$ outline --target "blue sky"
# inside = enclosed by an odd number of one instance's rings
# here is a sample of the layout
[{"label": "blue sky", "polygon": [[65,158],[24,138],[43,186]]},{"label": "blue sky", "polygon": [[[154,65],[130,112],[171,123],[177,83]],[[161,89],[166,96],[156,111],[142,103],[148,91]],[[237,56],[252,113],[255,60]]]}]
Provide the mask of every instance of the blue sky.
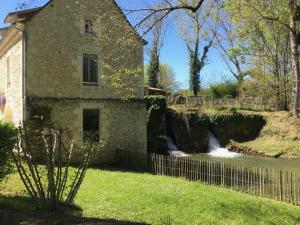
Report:
[{"label": "blue sky", "polygon": [[[161,62],[169,64],[172,67],[176,74],[176,79],[182,83],[183,87],[188,87],[188,72],[189,68],[188,63],[188,57],[186,48],[184,43],[177,33],[174,24],[170,23],[168,31],[167,31],[165,43],[161,53]],[[203,86],[207,86],[211,84],[227,80],[232,78],[225,64],[217,53],[214,49],[210,51],[208,58],[208,64],[201,73],[201,78]],[[5,25],[3,21],[8,12],[15,11],[17,4],[21,0],[0,0],[0,27],[4,27]],[[145,0],[117,0],[120,6],[126,8],[139,7],[147,4]],[[45,4],[48,0],[29,0],[29,2],[32,2],[30,6],[32,7],[39,6]],[[130,17],[132,23],[134,23],[134,19]],[[147,55],[144,60],[147,61]]]}]

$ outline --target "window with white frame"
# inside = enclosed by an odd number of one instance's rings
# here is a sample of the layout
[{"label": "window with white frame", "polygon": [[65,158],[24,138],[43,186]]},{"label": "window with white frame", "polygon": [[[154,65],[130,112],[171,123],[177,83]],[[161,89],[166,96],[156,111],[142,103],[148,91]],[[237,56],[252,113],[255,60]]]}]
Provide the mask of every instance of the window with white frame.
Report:
[{"label": "window with white frame", "polygon": [[95,54],[83,54],[83,84],[86,85],[98,85],[98,56]]}]

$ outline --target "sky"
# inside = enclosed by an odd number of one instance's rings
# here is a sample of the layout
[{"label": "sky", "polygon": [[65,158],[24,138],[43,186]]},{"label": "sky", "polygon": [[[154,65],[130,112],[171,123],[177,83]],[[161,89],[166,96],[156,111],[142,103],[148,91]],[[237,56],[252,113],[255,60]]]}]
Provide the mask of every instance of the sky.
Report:
[{"label": "sky", "polygon": [[[188,59],[188,55],[187,50],[183,41],[181,37],[179,36],[174,23],[170,22],[168,28],[165,38],[164,45],[161,51],[161,56],[160,61],[169,65],[174,71],[176,75],[176,79],[180,82],[183,89],[188,87],[189,70]],[[215,49],[211,49],[208,56],[208,63],[205,67],[201,73],[201,81],[203,88],[213,84],[227,80],[232,79],[232,77],[221,57],[220,57]],[[15,11],[18,3],[21,0],[0,0],[0,27],[4,27],[6,26],[3,22],[7,14],[12,11]],[[137,8],[145,6],[150,0],[116,0],[119,5],[123,8]],[[45,4],[48,0],[26,0],[31,2],[30,7],[36,7]],[[136,17],[133,16],[128,18],[132,24],[135,24]],[[148,60],[148,57],[145,53],[145,64]]]}]

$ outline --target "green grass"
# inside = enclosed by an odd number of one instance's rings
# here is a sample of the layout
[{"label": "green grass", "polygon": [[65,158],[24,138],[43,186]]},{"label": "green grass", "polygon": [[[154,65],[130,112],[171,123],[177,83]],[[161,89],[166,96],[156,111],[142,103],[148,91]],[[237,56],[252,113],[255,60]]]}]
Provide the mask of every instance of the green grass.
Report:
[{"label": "green grass", "polygon": [[[276,154],[284,152],[285,154],[282,156],[289,158],[300,157],[300,119],[296,119],[291,116],[288,112],[260,112],[259,114],[263,116],[267,122],[265,126],[262,130],[259,136],[256,140],[247,142],[243,144],[256,150],[276,155]],[[247,111],[243,111],[243,113],[250,113]]]},{"label": "green grass", "polygon": [[[239,224],[243,225],[250,224],[276,224],[285,225],[300,224],[300,208],[270,200],[258,198],[235,192],[228,190],[206,186],[181,179],[151,175],[144,173],[123,172],[94,169],[89,169],[86,178],[76,199],[76,203],[83,208],[84,216],[88,217],[109,218],[128,221],[145,222],[152,224],[164,224],[160,221],[170,216],[172,224],[179,225],[214,224],[212,225]],[[0,205],[8,201],[8,195],[24,195],[22,185],[17,175],[12,175],[2,186],[2,191],[0,191]],[[27,202],[20,203],[21,199],[14,199],[9,202],[17,207],[26,207]]]}]

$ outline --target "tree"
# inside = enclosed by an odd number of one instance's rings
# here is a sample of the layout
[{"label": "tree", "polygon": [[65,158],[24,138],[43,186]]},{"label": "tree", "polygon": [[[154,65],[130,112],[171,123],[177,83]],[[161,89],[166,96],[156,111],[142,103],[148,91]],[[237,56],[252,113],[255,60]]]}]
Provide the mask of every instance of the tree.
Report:
[{"label": "tree", "polygon": [[[290,107],[292,114],[298,118],[299,110],[299,55],[296,41],[297,31],[296,32],[298,8],[296,0],[282,1],[269,0],[265,1],[252,0],[244,1],[233,1],[227,0],[226,4],[230,9],[232,14],[235,18],[236,24],[243,24],[242,28],[245,36],[252,36],[254,41],[251,46],[252,47],[261,49],[255,53],[256,59],[264,59],[259,62],[256,60],[257,63],[265,63],[265,70],[272,71],[275,81],[275,87],[277,99],[281,98],[282,89],[286,89],[282,92],[286,95],[284,98],[286,103],[287,93],[288,91],[292,95]],[[287,92],[289,76],[289,70],[291,74],[292,86]],[[283,88],[281,87],[281,83],[283,83]],[[289,49],[285,48],[289,45]],[[255,34],[257,37],[251,35]],[[292,65],[289,67],[289,63]]]},{"label": "tree", "polygon": [[[212,46],[214,39],[216,35],[216,28],[215,24],[209,24],[209,20],[212,14],[213,10],[216,5],[212,2],[204,5],[203,10],[193,12],[185,10],[183,15],[179,16],[177,22],[179,29],[180,35],[184,40],[186,44],[189,53],[190,79],[190,89],[194,95],[198,95],[200,88],[200,75],[201,71],[207,63],[207,57],[209,50]],[[202,40],[205,44],[201,55],[200,50],[200,43]],[[196,0],[187,0],[185,4],[195,4]],[[209,27],[213,27],[212,29]]]},{"label": "tree", "polygon": [[298,13],[297,1],[295,0],[290,0],[288,1],[289,11],[289,18],[290,22],[289,23],[290,32],[291,64],[291,70],[293,78],[292,103],[292,112],[294,116],[298,117],[300,109],[299,108],[299,101],[300,95],[299,97],[300,91],[299,92],[300,85],[300,81],[299,60],[299,54],[297,40],[297,30],[296,17]]},{"label": "tree", "polygon": [[[157,18],[157,22],[165,20],[168,16],[175,12],[182,10],[186,10],[191,12],[194,13],[198,12],[202,7],[203,3],[204,5],[205,0],[194,0],[191,2],[184,0],[173,1],[167,0],[157,0],[152,6],[150,5],[144,8],[130,9],[126,9],[124,8],[122,9],[126,14],[127,15],[135,13],[141,13],[143,14],[141,19],[133,26],[138,29],[142,27],[150,19],[154,16],[158,14],[160,15]],[[144,30],[142,36],[143,36],[153,29],[154,25],[155,27],[155,22],[152,26],[148,26],[146,30]],[[157,7],[158,4],[161,7]]]},{"label": "tree", "polygon": [[175,74],[174,70],[167,64],[160,64],[159,81],[159,88],[169,91],[175,91],[179,89],[180,85],[178,81],[176,81]]},{"label": "tree", "polygon": [[246,50],[245,43],[239,38],[238,34],[237,29],[232,21],[232,19],[224,9],[215,18],[218,22],[219,26],[217,35],[216,36],[216,44],[214,45],[217,50],[227,66],[227,67],[231,73],[236,79],[240,84],[249,73],[245,67],[246,61]]},{"label": "tree", "polygon": [[164,37],[166,29],[166,23],[163,21],[165,20],[157,21],[159,18],[159,14],[155,14],[150,22],[150,26],[154,25],[151,30],[151,37],[152,39],[150,53],[150,61],[149,66],[147,70],[148,81],[148,85],[151,87],[156,88],[158,87],[158,76],[160,69],[160,53],[162,46],[163,48],[164,41]]},{"label": "tree", "polygon": [[[160,64],[160,66],[158,76],[158,88],[168,91],[172,92],[177,90],[180,88],[180,84],[177,80],[176,82],[175,74],[174,70],[167,64]],[[145,74],[145,84],[148,84],[148,76],[149,75]],[[145,68],[146,72],[148,69],[149,65],[146,65]]]},{"label": "tree", "polygon": [[246,43],[248,64],[249,66],[248,71],[255,70],[259,70],[265,74],[273,74],[273,82],[270,83],[270,88],[274,90],[276,101],[275,99],[277,109],[283,109],[287,110],[288,106],[289,96],[288,90],[289,86],[289,78],[290,74],[288,70],[290,60],[289,56],[291,51],[287,47],[289,44],[289,31],[290,29],[287,23],[288,19],[288,10],[286,2],[272,0],[264,1],[251,0],[247,1],[235,1],[227,0],[225,9],[236,27],[238,33],[238,37]]},{"label": "tree", "polygon": [[160,65],[159,61],[159,57],[157,48],[154,44],[151,50],[150,62],[149,66],[147,70],[147,74],[149,79],[148,81],[148,85],[151,87],[156,88],[158,87],[158,81],[159,65]]}]

